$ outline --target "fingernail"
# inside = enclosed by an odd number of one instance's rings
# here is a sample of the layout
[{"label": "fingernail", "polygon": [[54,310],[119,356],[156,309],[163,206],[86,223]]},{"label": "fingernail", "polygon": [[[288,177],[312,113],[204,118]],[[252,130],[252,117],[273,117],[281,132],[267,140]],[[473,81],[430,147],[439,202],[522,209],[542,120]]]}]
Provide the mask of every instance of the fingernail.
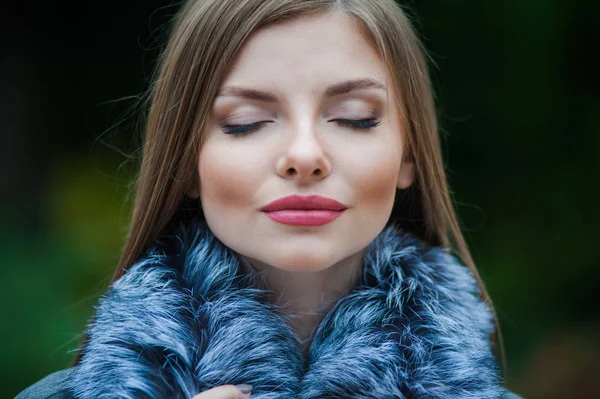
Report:
[{"label": "fingernail", "polygon": [[245,384],[237,384],[239,385],[235,385],[242,393],[247,394],[251,393],[253,387],[251,386],[253,385]]}]

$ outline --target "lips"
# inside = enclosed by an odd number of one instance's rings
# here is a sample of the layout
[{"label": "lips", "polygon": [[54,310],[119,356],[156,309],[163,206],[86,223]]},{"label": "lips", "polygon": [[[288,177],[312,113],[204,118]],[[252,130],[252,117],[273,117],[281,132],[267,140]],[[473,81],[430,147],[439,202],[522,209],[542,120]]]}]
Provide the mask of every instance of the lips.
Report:
[{"label": "lips", "polygon": [[285,210],[322,210],[341,211],[347,209],[346,206],[330,198],[316,195],[305,196],[293,195],[278,199],[261,208],[262,211],[267,212],[271,212]]},{"label": "lips", "polygon": [[330,223],[342,215],[347,208],[346,206],[330,198],[315,195],[307,196],[300,196],[295,195],[281,198],[270,203],[261,209],[269,218],[276,222],[283,224],[297,226],[319,226]]}]

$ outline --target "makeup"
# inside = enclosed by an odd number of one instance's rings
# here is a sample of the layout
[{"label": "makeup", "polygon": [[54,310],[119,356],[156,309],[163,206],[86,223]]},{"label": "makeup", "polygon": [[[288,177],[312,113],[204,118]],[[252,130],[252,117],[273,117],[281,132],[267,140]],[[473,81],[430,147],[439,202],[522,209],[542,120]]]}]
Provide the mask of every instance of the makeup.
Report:
[{"label": "makeup", "polygon": [[283,211],[265,212],[266,215],[273,220],[279,223],[290,225],[303,226],[320,226],[331,222],[341,216],[345,211],[315,210],[281,210]]},{"label": "makeup", "polygon": [[316,195],[304,196],[293,195],[278,199],[270,203],[261,209],[267,216],[276,222],[289,225],[304,226],[320,226],[331,222],[335,220],[343,214],[347,208],[346,206],[333,199]]}]

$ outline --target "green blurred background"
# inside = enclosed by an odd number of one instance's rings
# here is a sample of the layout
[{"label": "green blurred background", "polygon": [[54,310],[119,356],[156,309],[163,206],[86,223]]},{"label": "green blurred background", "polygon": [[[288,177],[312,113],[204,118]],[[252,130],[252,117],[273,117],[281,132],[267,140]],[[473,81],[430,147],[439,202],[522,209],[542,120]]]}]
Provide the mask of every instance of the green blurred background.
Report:
[{"label": "green blurred background", "polygon": [[[469,245],[500,316],[508,362],[508,386],[527,398],[596,398],[600,389],[600,317],[598,229],[600,215],[598,211],[600,136],[600,65],[598,61],[600,1],[516,0],[415,0],[409,3],[414,22],[438,67],[431,69],[438,97],[449,178]],[[140,116],[137,98],[147,87],[169,20],[178,8],[163,0],[57,3],[34,1],[10,1],[0,17],[3,29],[0,68],[1,255],[2,349],[0,397],[9,398],[48,373],[67,367],[99,295],[106,289],[119,255],[129,216],[128,190],[134,176],[140,140]]]}]

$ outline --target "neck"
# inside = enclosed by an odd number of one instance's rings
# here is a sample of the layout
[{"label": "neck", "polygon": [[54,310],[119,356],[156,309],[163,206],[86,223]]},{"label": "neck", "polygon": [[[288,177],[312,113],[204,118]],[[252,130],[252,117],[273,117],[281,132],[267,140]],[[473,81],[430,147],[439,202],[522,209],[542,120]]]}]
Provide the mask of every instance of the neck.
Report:
[{"label": "neck", "polygon": [[284,308],[288,313],[299,338],[308,347],[315,326],[319,324],[323,317],[335,304],[338,299],[348,293],[356,283],[363,264],[364,250],[363,250],[327,268],[317,272],[308,272],[290,271],[271,266],[259,261],[241,256],[243,268],[251,267],[262,278],[271,294],[270,298],[272,302]]}]

